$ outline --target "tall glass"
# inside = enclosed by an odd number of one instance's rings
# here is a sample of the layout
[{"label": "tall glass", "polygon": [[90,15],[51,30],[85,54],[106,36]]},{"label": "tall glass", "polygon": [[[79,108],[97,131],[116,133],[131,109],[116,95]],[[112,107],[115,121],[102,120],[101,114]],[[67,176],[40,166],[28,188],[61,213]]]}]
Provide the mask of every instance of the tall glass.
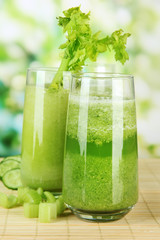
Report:
[{"label": "tall glass", "polygon": [[136,116],[134,89],[134,80],[132,76],[128,75],[101,73],[85,73],[81,74],[74,74],[72,77],[67,123],[66,136],[66,143],[64,159],[63,192],[64,200],[70,209],[80,218],[95,221],[108,221],[120,219],[131,209],[137,201],[138,195],[138,180],[137,157],[137,139]]},{"label": "tall glass", "polygon": [[42,187],[45,190],[51,190],[55,192],[61,192],[62,186],[62,171],[63,163],[65,130],[68,99],[68,90],[69,86],[68,82],[69,80],[67,74],[64,74],[63,82],[63,86],[57,90],[51,90],[49,87],[58,69],[50,68],[33,68],[28,70],[27,77],[25,96],[23,128],[22,143],[22,162],[21,171],[22,181],[24,185],[34,188]]}]

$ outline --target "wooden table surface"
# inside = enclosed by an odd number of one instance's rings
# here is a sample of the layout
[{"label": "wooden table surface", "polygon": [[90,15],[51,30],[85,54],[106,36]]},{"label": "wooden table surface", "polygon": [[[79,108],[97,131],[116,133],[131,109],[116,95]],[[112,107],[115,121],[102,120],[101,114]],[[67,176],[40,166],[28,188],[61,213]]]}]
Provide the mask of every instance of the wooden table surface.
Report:
[{"label": "wooden table surface", "polygon": [[[70,240],[106,240],[149,240],[147,239],[153,240],[155,239],[160,240],[160,159],[147,159],[139,160],[139,200],[134,209],[121,220],[107,223],[93,223],[80,220],[72,214],[68,213],[49,224],[39,223],[37,219],[29,219],[24,217],[22,207],[15,208],[7,210],[7,209],[0,208],[0,239],[3,240]],[[0,190],[7,193],[8,191],[0,182]]]}]

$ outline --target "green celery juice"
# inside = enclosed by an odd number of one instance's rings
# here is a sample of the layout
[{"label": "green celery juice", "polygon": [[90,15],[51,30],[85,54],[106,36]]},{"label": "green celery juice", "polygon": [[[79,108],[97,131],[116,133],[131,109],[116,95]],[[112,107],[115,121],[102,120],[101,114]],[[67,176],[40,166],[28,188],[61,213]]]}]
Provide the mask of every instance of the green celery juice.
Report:
[{"label": "green celery juice", "polygon": [[41,87],[32,85],[26,85],[25,101],[24,112],[22,144],[22,164],[21,169],[22,181],[24,185],[34,188],[42,187],[44,190],[61,191],[62,185],[62,171],[63,163],[64,145],[65,129],[67,108],[68,98],[68,91],[63,89],[56,91],[48,91],[48,88]]},{"label": "green celery juice", "polygon": [[80,103],[79,97],[71,95],[70,99],[67,128],[66,149],[65,154],[64,169],[63,194],[65,202],[74,209],[93,211],[114,211],[128,208],[132,206],[137,202],[138,194],[137,160],[137,142],[136,127],[135,104],[134,100],[123,100],[117,101],[105,99],[97,99],[93,97],[90,97],[88,105],[88,109],[86,109],[87,103]]}]

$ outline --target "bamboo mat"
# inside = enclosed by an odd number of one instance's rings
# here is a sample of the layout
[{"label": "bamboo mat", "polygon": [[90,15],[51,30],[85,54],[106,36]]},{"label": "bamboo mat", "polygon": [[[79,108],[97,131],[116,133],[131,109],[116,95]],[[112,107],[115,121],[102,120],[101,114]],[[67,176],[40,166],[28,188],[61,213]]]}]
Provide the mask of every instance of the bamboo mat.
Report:
[{"label": "bamboo mat", "polygon": [[[67,212],[61,217],[49,224],[39,223],[37,219],[28,219],[23,216],[23,208],[20,207],[7,210],[7,209],[0,208],[0,239],[3,240],[70,240],[114,240],[154,240],[160,240],[160,159],[139,160],[139,176],[140,186],[139,201],[133,210],[121,220],[107,223],[91,223],[80,220],[69,212]],[[0,187],[0,191],[9,192],[1,183]]]}]

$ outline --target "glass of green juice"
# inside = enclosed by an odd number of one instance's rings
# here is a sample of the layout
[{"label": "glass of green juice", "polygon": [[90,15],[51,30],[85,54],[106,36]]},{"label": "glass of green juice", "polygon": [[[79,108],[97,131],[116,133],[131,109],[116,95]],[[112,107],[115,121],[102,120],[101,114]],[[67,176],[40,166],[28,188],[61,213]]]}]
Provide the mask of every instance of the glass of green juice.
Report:
[{"label": "glass of green juice", "polygon": [[66,140],[64,158],[63,185],[63,196],[65,202],[75,215],[83,219],[93,221],[108,221],[117,220],[121,218],[131,210],[136,203],[138,198],[138,177],[137,154],[137,139],[136,116],[135,98],[134,89],[134,79],[131,75],[103,73],[86,73],[72,74],[71,88],[69,99],[69,104],[67,117],[66,136]]},{"label": "glass of green juice", "polygon": [[43,190],[49,190],[59,194],[62,190],[62,172],[64,152],[64,148],[65,130],[68,99],[69,79],[67,73],[64,72],[63,82],[63,86],[58,89],[50,89],[50,85],[54,77],[57,72],[57,68],[29,68],[27,74],[27,79],[25,93],[24,115],[23,122],[22,145],[22,155],[21,176],[23,185],[28,186],[35,189],[39,187],[43,188]]}]

